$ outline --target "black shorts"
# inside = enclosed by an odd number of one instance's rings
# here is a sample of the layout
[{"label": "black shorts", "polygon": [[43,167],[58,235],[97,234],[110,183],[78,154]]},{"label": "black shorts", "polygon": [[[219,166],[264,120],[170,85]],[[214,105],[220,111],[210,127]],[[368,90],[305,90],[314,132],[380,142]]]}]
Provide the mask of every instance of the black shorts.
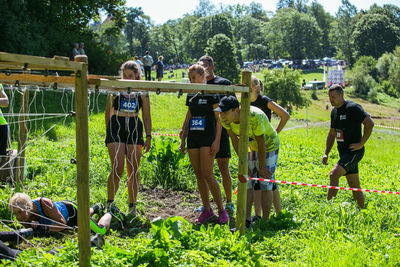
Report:
[{"label": "black shorts", "polygon": [[78,225],[77,221],[78,217],[78,213],[77,206],[75,203],[68,201],[61,201],[64,205],[65,203],[69,216],[67,224],[69,226],[74,227]]},{"label": "black shorts", "polygon": [[231,158],[230,143],[228,134],[225,128],[222,127],[221,137],[220,142],[220,147],[218,152],[215,157],[216,158]]},{"label": "black shorts", "polygon": [[6,152],[8,140],[8,125],[0,125],[0,155],[6,155]]},{"label": "black shorts", "polygon": [[203,147],[211,147],[211,146],[215,139],[215,132],[213,133],[207,133],[210,131],[201,131],[203,132],[195,131],[189,131],[187,139],[187,148],[189,149],[193,149]]},{"label": "black shorts", "polygon": [[105,141],[106,145],[110,143],[121,143],[139,145],[144,145],[143,132],[143,125],[139,117],[126,117],[113,115],[110,120],[107,126],[106,133],[106,137]]},{"label": "black shorts", "polygon": [[343,167],[346,171],[346,175],[349,174],[354,174],[358,173],[358,164],[363,157],[365,151],[364,146],[362,149],[355,151],[347,151],[340,153],[340,158],[337,164]]}]

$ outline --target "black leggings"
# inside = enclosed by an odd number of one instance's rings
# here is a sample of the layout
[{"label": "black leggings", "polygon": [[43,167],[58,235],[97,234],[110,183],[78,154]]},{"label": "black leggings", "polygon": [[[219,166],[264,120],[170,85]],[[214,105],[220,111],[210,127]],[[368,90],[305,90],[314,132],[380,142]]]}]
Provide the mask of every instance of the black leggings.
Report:
[{"label": "black leggings", "polygon": [[4,259],[15,260],[18,255],[18,254],[22,252],[21,250],[12,249],[7,246],[1,241],[0,242],[0,259]]}]

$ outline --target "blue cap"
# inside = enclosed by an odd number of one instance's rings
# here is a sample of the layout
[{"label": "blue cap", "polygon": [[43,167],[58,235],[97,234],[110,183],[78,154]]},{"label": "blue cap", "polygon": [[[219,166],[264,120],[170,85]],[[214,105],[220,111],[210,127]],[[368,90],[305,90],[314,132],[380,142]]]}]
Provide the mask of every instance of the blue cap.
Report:
[{"label": "blue cap", "polygon": [[221,112],[225,112],[231,109],[234,109],[239,107],[239,101],[233,96],[225,96],[220,100],[219,107],[214,109],[214,111]]}]

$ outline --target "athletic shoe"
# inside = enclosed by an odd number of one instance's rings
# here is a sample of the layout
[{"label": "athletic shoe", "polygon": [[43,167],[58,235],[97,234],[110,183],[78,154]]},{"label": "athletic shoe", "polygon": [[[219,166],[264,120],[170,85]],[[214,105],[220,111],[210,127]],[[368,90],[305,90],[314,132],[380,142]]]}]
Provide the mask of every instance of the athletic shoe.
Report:
[{"label": "athletic shoe", "polygon": [[234,213],[234,204],[231,202],[227,202],[225,206],[225,210],[227,211],[229,215],[233,215]]},{"label": "athletic shoe", "polygon": [[204,210],[204,206],[201,206],[195,209],[194,208],[194,212],[203,212]]},{"label": "athletic shoe", "polygon": [[32,228],[28,228],[26,229],[22,229],[17,231],[17,234],[20,236],[24,237],[26,239],[32,239],[33,235],[34,232]]},{"label": "athletic shoe", "polygon": [[125,213],[124,215],[120,210],[119,210],[117,206],[113,205],[112,205],[110,210],[109,213],[119,220],[121,223],[122,227],[124,227],[126,219]]},{"label": "athletic shoe", "polygon": [[129,213],[128,214],[132,216],[136,216],[136,206],[131,206],[133,207],[129,207]]},{"label": "athletic shoe", "polygon": [[104,244],[105,242],[103,236],[99,234],[97,234],[91,238],[91,245],[92,247],[96,247],[100,249]]},{"label": "athletic shoe", "polygon": [[218,222],[221,224],[226,224],[229,220],[228,212],[224,209],[224,210],[219,211],[219,215]]},{"label": "athletic shoe", "polygon": [[91,207],[93,210],[94,211],[93,214],[98,214],[102,212],[103,212],[104,208],[104,207],[101,203],[97,203]]},{"label": "athletic shoe", "polygon": [[215,220],[216,218],[215,213],[214,215],[212,208],[211,210],[211,207],[209,211],[203,211],[201,214],[195,221],[196,224],[204,224],[211,221]]}]

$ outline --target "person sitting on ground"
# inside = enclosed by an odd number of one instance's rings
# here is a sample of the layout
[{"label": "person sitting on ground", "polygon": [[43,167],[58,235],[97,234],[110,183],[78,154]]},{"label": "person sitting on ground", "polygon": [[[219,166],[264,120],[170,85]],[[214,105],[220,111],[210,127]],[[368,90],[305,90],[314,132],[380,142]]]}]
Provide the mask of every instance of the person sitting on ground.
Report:
[{"label": "person sitting on ground", "polygon": [[[269,179],[274,179],[274,174],[276,169],[279,150],[279,138],[277,133],[270,123],[265,113],[257,107],[250,106],[249,131],[249,147],[251,151],[248,161],[249,175],[252,177],[259,177]],[[238,155],[240,125],[240,115],[241,109],[239,106],[239,101],[233,96],[226,96],[221,99],[218,108],[213,110],[220,112],[220,118],[222,126],[226,129],[231,139],[234,149]],[[260,181],[262,214],[264,220],[268,220],[272,203],[273,196],[272,191],[273,183],[264,181]],[[250,209],[247,205],[246,216],[246,225],[251,222],[251,201],[255,180],[252,180],[247,182],[247,203],[250,203]]]},{"label": "person sitting on ground", "polygon": [[[16,193],[10,199],[8,207],[10,211],[15,215],[16,219],[27,229],[12,231],[0,232],[0,258],[10,259],[14,259],[23,251],[9,248],[2,242],[7,242],[17,244],[27,239],[31,239],[35,235],[41,236],[53,232],[58,232],[66,230],[70,230],[77,226],[78,209],[75,203],[68,201],[60,201],[54,202],[48,198],[42,197],[32,200],[26,193]],[[123,228],[125,221],[125,215],[113,206],[113,210],[103,215],[97,224],[92,218],[90,221],[90,228],[96,234],[92,239],[92,245],[100,248],[104,243],[103,234],[104,236],[110,227],[112,218],[117,219]],[[103,211],[103,207],[100,203],[90,207],[90,216]]]}]

